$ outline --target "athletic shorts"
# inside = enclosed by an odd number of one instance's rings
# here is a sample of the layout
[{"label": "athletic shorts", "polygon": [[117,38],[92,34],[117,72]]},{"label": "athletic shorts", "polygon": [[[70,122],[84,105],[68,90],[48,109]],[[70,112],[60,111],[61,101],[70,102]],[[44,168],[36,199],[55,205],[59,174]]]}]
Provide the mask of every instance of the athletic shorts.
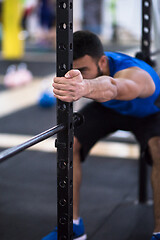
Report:
[{"label": "athletic shorts", "polygon": [[160,113],[157,113],[144,118],[139,118],[130,116],[126,116],[118,113],[111,109],[105,107],[101,104],[97,102],[91,102],[81,109],[79,113],[83,115],[85,120],[84,119],[84,124],[79,127],[80,128],[75,129],[74,135],[79,141],[81,145],[81,161],[84,161],[88,153],[95,143],[101,139],[114,132],[120,130],[128,131],[132,132],[140,145],[141,153],[145,157],[146,161],[150,164],[152,163],[151,157],[148,150],[148,140],[152,137],[156,136],[160,136]]}]

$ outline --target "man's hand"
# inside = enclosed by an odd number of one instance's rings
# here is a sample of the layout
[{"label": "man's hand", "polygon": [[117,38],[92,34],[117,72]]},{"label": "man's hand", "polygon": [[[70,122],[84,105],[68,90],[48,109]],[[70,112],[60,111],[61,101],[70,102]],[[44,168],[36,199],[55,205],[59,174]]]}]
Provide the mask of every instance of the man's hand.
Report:
[{"label": "man's hand", "polygon": [[66,73],[64,77],[55,77],[52,85],[53,87],[53,92],[55,97],[63,101],[68,102],[72,102],[77,100],[84,96],[85,92],[85,82],[79,70],[70,70],[70,71]]}]

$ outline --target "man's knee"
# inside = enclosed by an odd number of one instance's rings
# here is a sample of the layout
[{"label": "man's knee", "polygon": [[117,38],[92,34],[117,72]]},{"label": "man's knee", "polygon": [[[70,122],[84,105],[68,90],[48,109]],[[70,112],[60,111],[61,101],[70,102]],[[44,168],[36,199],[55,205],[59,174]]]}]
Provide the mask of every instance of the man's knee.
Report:
[{"label": "man's knee", "polygon": [[160,167],[160,137],[158,136],[156,137],[154,137],[149,140],[148,144],[149,146],[149,150],[152,158],[153,164],[154,165],[158,166],[157,165]]}]

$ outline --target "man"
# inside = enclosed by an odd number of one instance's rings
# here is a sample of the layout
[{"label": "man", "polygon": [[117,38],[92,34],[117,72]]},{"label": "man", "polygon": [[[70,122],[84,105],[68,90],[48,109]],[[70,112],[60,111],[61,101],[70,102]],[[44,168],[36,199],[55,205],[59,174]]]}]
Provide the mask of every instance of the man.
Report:
[{"label": "man", "polygon": [[[73,68],[76,70],[71,70],[62,77],[54,77],[53,90],[55,97],[63,101],[70,102],[75,101],[83,97],[95,100],[88,104],[80,111],[85,116],[85,124],[75,131],[73,154],[74,169],[73,174],[73,179],[74,183],[73,188],[73,225],[74,239],[85,240],[86,236],[84,229],[83,222],[79,215],[79,194],[81,179],[81,163],[85,158],[92,147],[97,141],[109,134],[117,130],[122,130],[131,131],[135,136],[140,145],[142,153],[145,153],[146,160],[153,165],[152,170],[152,180],[154,204],[155,226],[153,233],[152,240],[160,239],[160,148],[160,109],[158,105],[158,101],[160,93],[160,80],[157,74],[149,65],[142,61],[119,53],[103,52],[103,48],[101,43],[97,36],[87,31],[79,31],[74,34],[74,55]],[[53,240],[57,239],[57,232],[54,231],[42,240]]]}]

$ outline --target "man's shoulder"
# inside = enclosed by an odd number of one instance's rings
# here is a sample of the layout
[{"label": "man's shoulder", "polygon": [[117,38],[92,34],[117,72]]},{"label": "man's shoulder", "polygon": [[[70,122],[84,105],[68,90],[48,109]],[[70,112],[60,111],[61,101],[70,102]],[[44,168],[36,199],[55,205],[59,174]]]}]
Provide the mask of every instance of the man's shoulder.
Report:
[{"label": "man's shoulder", "polygon": [[123,53],[117,52],[105,52],[105,55],[108,57],[110,69],[111,76],[113,76],[117,73],[116,72],[129,68],[134,67],[139,67],[139,66],[136,60],[132,57]]}]

